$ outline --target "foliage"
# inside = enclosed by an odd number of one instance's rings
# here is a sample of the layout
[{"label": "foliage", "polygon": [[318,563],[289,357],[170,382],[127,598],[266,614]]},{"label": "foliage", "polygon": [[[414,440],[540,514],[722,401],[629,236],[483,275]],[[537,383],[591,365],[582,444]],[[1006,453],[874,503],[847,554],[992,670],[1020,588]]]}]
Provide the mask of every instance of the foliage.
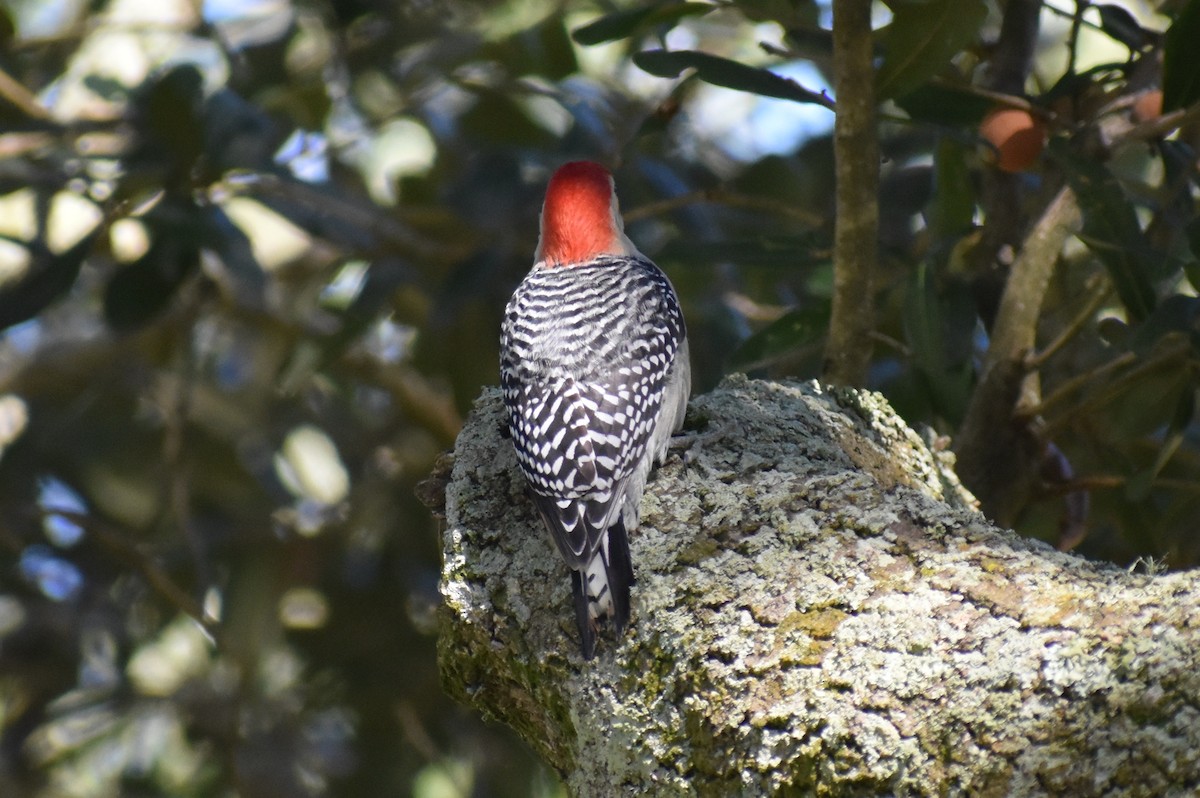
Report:
[{"label": "foliage", "polygon": [[[481,385],[494,383],[499,312],[535,249],[540,185],[558,162],[584,156],[614,166],[631,236],[670,273],[685,301],[700,391],[738,367],[783,376],[816,377],[830,311],[832,219],[828,6],[803,0],[585,4],[282,0],[254,4],[165,2],[26,3],[0,11],[0,416],[0,733],[0,794],[351,795],[553,792],[553,781],[505,737],[450,706],[437,689],[433,645],[439,530],[413,492],[451,442]],[[1194,564],[1200,441],[1193,418],[1197,355],[1196,101],[1200,98],[1200,1],[1041,9],[1044,44],[1016,90],[993,79],[1011,46],[997,3],[899,0],[877,6],[882,151],[878,348],[870,378],[910,420],[956,435],[980,390],[1009,266],[1063,185],[1077,196],[1083,224],[1042,266],[1045,289],[1019,365],[1023,402],[988,403],[990,438],[955,443],[999,452],[1009,434],[1034,442],[1020,466],[1031,488],[1010,501],[1021,530],[1124,563],[1153,555],[1178,568]],[[995,103],[1027,107],[1048,121],[1053,143],[1032,171],[998,174],[975,128]],[[1165,117],[1132,120],[1132,100],[1161,87]]]}]

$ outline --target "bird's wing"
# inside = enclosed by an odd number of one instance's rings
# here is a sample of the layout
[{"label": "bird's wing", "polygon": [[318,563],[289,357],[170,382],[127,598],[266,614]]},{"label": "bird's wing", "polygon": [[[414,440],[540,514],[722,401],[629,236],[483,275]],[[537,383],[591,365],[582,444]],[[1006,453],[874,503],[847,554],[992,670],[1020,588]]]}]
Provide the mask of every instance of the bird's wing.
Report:
[{"label": "bird's wing", "polygon": [[552,384],[523,385],[510,417],[512,437],[521,467],[530,484],[538,508],[569,566],[584,568],[601,545],[603,535],[624,501],[625,483],[645,448],[657,408],[651,404],[635,402],[626,388],[566,378]]}]

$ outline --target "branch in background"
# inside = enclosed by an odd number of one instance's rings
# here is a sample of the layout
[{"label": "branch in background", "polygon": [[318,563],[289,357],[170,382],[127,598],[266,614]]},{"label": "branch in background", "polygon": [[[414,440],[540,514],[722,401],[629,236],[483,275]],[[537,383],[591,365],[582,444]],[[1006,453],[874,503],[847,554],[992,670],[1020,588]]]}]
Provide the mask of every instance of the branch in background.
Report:
[{"label": "branch in background", "polygon": [[[1090,4],[1087,0],[1076,0],[1074,12],[1070,15],[1071,25],[1068,41],[1069,58],[1068,63],[1068,73],[1074,74],[1076,70],[1079,34],[1084,22],[1084,13]],[[1064,14],[1053,7],[1047,6],[1053,12]]]},{"label": "branch in background", "polygon": [[836,171],[836,210],[834,260],[834,281],[829,334],[824,361],[824,378],[830,382],[849,385],[864,385],[873,350],[874,298],[879,219],[878,201],[879,155],[870,18],[871,0],[833,0],[833,19],[835,91],[838,99],[834,136]]},{"label": "branch in background", "polygon": [[1026,359],[1027,370],[1033,371],[1041,369],[1045,363],[1091,323],[1094,315],[1113,293],[1114,289],[1110,280],[1101,274],[1097,279],[1089,297],[1084,306],[1060,333],[1045,347],[1040,351],[1029,355]]},{"label": "branch in background", "polygon": [[1081,221],[1079,206],[1073,190],[1064,186],[1046,208],[1024,242],[1018,256],[1011,269],[993,329],[984,367],[985,373],[1001,361],[1022,358],[1034,348],[1037,322],[1041,314],[1042,303],[1056,262],[1066,241],[1077,229]]},{"label": "branch in background", "polygon": [[[1192,349],[1190,340],[1182,335],[1175,334],[1162,338],[1156,351],[1147,358],[1142,358],[1138,366],[1103,384],[1102,389],[1044,423],[1045,434],[1049,435],[1078,418],[1085,412],[1110,402],[1131,386],[1162,369],[1180,370],[1186,367]],[[1074,390],[1089,382],[1095,382],[1101,376],[1124,365],[1139,363],[1139,358],[1133,353],[1125,353],[1112,361],[1084,374],[1064,385],[1036,408],[1030,409],[1044,412],[1057,405]]]},{"label": "branch in background", "polygon": [[808,228],[819,228],[827,222],[824,216],[802,208],[770,198],[736,193],[718,189],[704,189],[641,205],[623,213],[626,223],[664,214],[693,204],[708,203],[717,204],[733,208],[763,211],[794,220]]},{"label": "branch in background", "polygon": [[205,612],[203,606],[172,578],[160,564],[128,540],[120,530],[85,513],[68,512],[55,509],[42,512],[43,516],[53,516],[67,520],[84,528],[100,546],[139,575],[154,594],[170,606],[192,618],[212,637],[217,646],[221,646],[222,631],[219,623]]},{"label": "branch in background", "polygon": [[[1017,248],[1028,220],[1021,212],[1020,176],[996,169],[985,169],[979,198],[986,223],[982,229],[980,239],[970,256],[971,270],[974,276],[974,288],[985,326],[991,329],[1006,275],[1004,260],[1001,255],[1008,247]],[[1041,7],[1039,0],[1011,0],[1005,8],[1002,26],[987,69],[984,90],[1004,97],[1025,96],[1025,86],[1037,40]],[[1011,102],[1006,99],[999,104],[1011,106]]]},{"label": "branch in background", "polygon": [[50,117],[49,112],[25,86],[11,76],[8,71],[0,68],[0,98],[10,103],[31,119],[46,120]]},{"label": "branch in background", "polygon": [[992,90],[1013,95],[1023,95],[1025,91],[1025,81],[1029,74],[1036,49],[1042,5],[1041,0],[1009,0],[1005,9],[999,38],[990,60],[987,72],[987,87]]},{"label": "branch in background", "polygon": [[1048,396],[1043,399],[1038,405],[1027,408],[1030,415],[1044,416],[1063,402],[1073,394],[1088,384],[1105,378],[1113,372],[1134,364],[1137,360],[1137,356],[1132,352],[1126,352],[1113,359],[1083,373],[1078,374],[1062,383]]},{"label": "branch in background", "polygon": [[[1001,253],[1020,244],[1027,220],[1023,214],[1019,176],[995,169],[985,170],[979,201],[987,222],[970,258],[974,287],[981,316],[992,337],[982,375],[974,391],[955,441],[960,476],[980,500],[984,512],[1001,526],[1010,526],[1034,484],[1043,447],[1016,412],[1018,405],[1036,403],[1038,387],[1035,377],[1030,378],[1024,360],[1034,347],[1037,322],[1050,275],[1071,227],[1066,217],[1078,218],[1077,202],[1068,189],[1061,189],[1042,214],[1034,229],[1026,236],[1016,261],[1006,272]],[[1010,0],[1005,7],[1001,31],[988,65],[985,88],[1008,95],[1023,95],[1037,41],[1042,0]]]},{"label": "branch in background", "polygon": [[1070,187],[1063,187],[1049,204],[1026,239],[1012,267],[999,306],[980,382],[974,391],[955,443],[959,474],[980,500],[985,513],[1002,526],[1010,526],[1032,487],[1042,449],[1026,422],[1029,416],[1017,410],[1037,406],[1041,393],[1036,376],[1027,370],[1026,358],[1033,350],[1044,296],[1055,266],[1066,240],[1074,233],[1081,220],[1077,199]]}]

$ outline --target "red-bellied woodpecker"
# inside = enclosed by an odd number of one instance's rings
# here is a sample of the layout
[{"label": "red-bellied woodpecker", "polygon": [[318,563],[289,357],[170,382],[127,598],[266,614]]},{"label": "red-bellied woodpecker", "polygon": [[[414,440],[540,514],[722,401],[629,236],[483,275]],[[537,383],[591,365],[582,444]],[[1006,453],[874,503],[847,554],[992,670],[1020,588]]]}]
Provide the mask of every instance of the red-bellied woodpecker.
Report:
[{"label": "red-bellied woodpecker", "polygon": [[539,513],[572,572],[575,607],[584,659],[593,658],[598,618],[610,616],[618,636],[628,622],[633,574],[627,535],[638,527],[640,502],[652,464],[665,458],[671,434],[682,425],[690,389],[690,369],[684,321],[675,291],[664,273],[640,252],[624,233],[611,174],[596,163],[574,162],[562,166],[550,179],[541,216],[541,235],[533,266],[508,303],[501,329],[501,383],[512,442]]}]

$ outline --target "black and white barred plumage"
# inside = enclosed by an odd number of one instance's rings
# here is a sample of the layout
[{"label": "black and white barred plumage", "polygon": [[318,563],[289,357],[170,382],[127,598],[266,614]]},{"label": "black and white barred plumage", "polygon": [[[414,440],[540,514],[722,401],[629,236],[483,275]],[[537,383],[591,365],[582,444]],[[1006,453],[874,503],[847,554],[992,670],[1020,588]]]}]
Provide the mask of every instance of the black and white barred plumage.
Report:
[{"label": "black and white barred plumage", "polygon": [[661,270],[637,251],[621,231],[619,217],[609,211],[613,236],[607,250],[564,264],[555,262],[544,209],[542,256],[515,292],[506,310],[501,333],[501,381],[513,444],[537,508],[571,571],[584,658],[594,656],[596,620],[610,615],[618,635],[628,622],[630,585],[634,582],[627,535],[638,526],[640,501],[652,464],[665,456],[671,435],[682,423],[690,387],[685,324],[675,291]]}]

